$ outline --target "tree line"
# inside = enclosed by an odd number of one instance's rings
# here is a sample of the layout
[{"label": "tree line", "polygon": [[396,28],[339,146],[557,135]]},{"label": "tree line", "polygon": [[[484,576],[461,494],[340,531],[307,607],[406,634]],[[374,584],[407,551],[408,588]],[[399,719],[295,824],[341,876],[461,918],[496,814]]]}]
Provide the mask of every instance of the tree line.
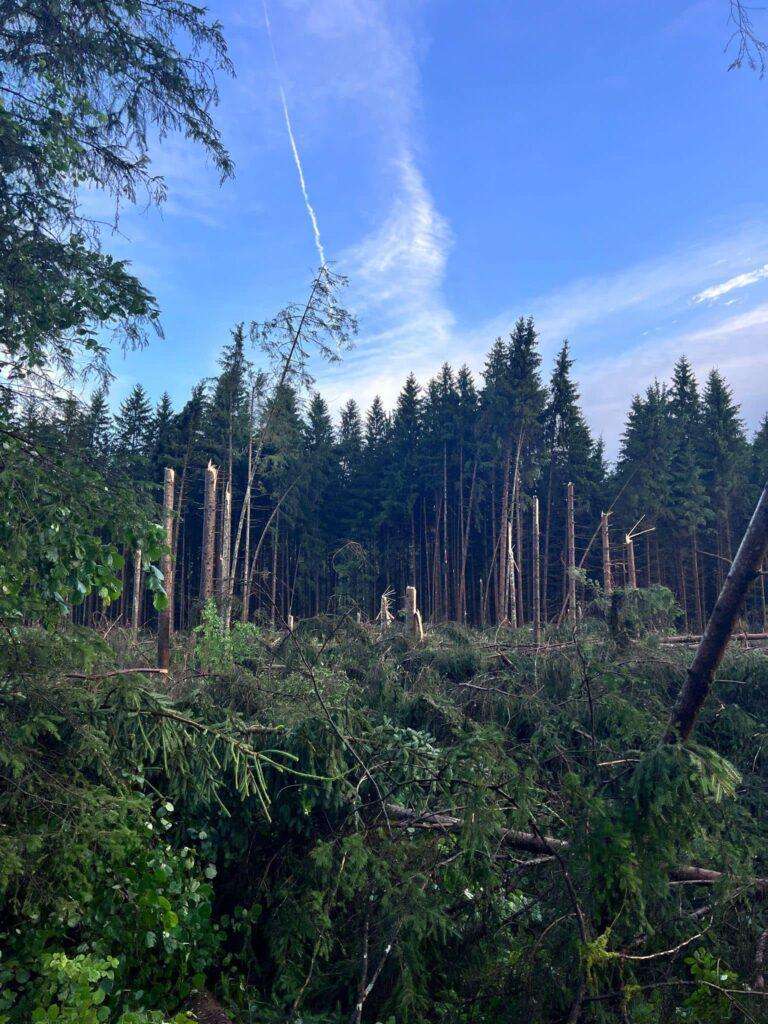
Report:
[{"label": "tree line", "polygon": [[[282,355],[273,377],[253,365],[246,325],[238,324],[221,354],[217,376],[199,382],[177,410],[166,392],[153,407],[142,384],[136,384],[113,415],[105,382],[84,406],[71,396],[42,404],[32,400],[5,410],[23,436],[88,464],[110,483],[159,495],[165,466],[176,469],[173,619],[177,629],[195,624],[205,592],[203,545],[206,467],[215,467],[213,589],[223,614],[270,622],[353,608],[374,618],[382,593],[416,585],[424,618],[481,624],[532,622],[537,593],[544,622],[562,618],[574,576],[580,605],[588,601],[594,582],[616,587],[665,585],[674,592],[682,612],[680,628],[701,632],[768,471],[768,414],[750,441],[730,388],[717,369],[700,385],[687,358],[678,359],[668,383],[656,381],[630,404],[615,466],[610,466],[581,409],[570,349],[565,341],[545,382],[534,320],[520,317],[508,337],[494,341],[478,380],[467,367],[444,366],[424,385],[408,375],[391,413],[377,396],[366,411],[349,399],[335,423],[326,401]],[[756,629],[766,629],[764,577],[752,596],[747,618]],[[128,558],[122,569],[127,585],[109,615],[129,618],[132,576]],[[104,603],[93,593],[76,613],[77,621],[90,621]],[[573,484],[573,564],[568,568],[568,483]],[[604,548],[610,545],[609,580],[605,580]]]}]

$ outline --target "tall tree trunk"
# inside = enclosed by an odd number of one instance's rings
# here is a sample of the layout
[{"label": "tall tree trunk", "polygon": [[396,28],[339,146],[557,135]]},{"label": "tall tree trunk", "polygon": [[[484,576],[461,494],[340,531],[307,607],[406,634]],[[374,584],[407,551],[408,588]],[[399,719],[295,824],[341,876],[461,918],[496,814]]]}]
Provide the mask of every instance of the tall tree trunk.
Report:
[{"label": "tall tree trunk", "polygon": [[607,513],[601,513],[602,564],[603,578],[603,588],[605,593],[609,595],[613,592],[610,546],[609,518]]},{"label": "tall tree trunk", "polygon": [[676,548],[676,556],[680,602],[684,615],[684,629],[686,634],[690,631],[685,570],[682,548],[678,545]]},{"label": "tall tree trunk", "polygon": [[141,605],[142,583],[142,553],[140,548],[137,548],[134,553],[133,560],[133,581],[132,604],[132,630],[134,642],[137,642],[141,623]]},{"label": "tall tree trunk", "polygon": [[166,551],[162,557],[161,563],[167,602],[167,607],[161,610],[158,617],[158,667],[167,670],[169,666],[170,652],[170,638],[173,626],[174,599],[173,556],[172,552],[173,542],[174,518],[173,514],[175,474],[173,468],[166,468],[164,475],[164,490],[163,511]]},{"label": "tall tree trunk", "polygon": [[519,473],[517,473],[516,488],[516,496],[514,501],[515,513],[515,534],[516,552],[514,581],[517,591],[516,610],[516,623],[518,627],[522,627],[525,621],[525,598],[523,581],[524,575],[524,557],[522,503],[520,499],[520,482]]},{"label": "tall tree trunk", "polygon": [[694,524],[691,528],[692,577],[694,591],[694,595],[697,629],[699,633],[703,633],[704,621],[701,587],[696,526]]},{"label": "tall tree trunk", "polygon": [[203,525],[201,578],[200,599],[203,606],[213,597],[214,582],[216,526],[217,468],[209,461],[206,469],[205,480]]},{"label": "tall tree trunk", "polygon": [[541,591],[540,568],[540,534],[539,511],[539,497],[534,495],[532,513],[532,564],[533,586],[533,627],[534,641],[537,646],[541,643]]},{"label": "tall tree trunk", "polygon": [[542,598],[543,606],[542,610],[544,622],[549,620],[549,599],[548,595],[549,585],[550,550],[552,505],[554,470],[554,453],[550,459],[546,503],[546,511],[544,547],[543,578],[543,587]]},{"label": "tall tree trunk", "polygon": [[507,520],[507,535],[506,539],[507,555],[506,561],[507,569],[507,579],[505,582],[505,589],[508,602],[508,609],[509,615],[508,619],[509,625],[514,628],[518,625],[517,602],[516,591],[512,519]]},{"label": "tall tree trunk", "polygon": [[[510,521],[510,483],[511,447],[508,443],[505,447],[502,459],[502,480],[501,503],[499,515],[499,534],[506,539],[508,525]],[[508,619],[508,546],[505,542],[499,545],[498,564],[498,602],[496,620],[500,623]]]},{"label": "tall tree trunk", "polygon": [[273,631],[276,625],[277,605],[276,606],[277,591],[278,555],[279,529],[279,519],[275,523],[272,529],[272,566],[271,581],[270,604],[270,624]]},{"label": "tall tree trunk", "polygon": [[577,610],[576,604],[575,547],[574,497],[573,482],[568,482],[567,489],[567,552],[566,561],[568,588],[568,617],[572,622],[576,622]]},{"label": "tall tree trunk", "polygon": [[247,456],[247,479],[244,500],[246,515],[244,529],[244,552],[242,576],[242,597],[241,618],[244,623],[249,621],[251,583],[250,570],[250,552],[252,509],[252,490],[251,483],[253,468],[253,427],[255,388],[252,388],[250,397]]},{"label": "tall tree trunk", "polygon": [[477,458],[475,458],[473,466],[472,476],[462,543],[461,564],[459,582],[460,593],[459,602],[459,611],[460,621],[465,622],[467,613],[466,604],[466,589],[467,583],[466,579],[470,532],[472,519],[477,473]]},{"label": "tall tree trunk", "polygon": [[443,548],[442,552],[443,564],[443,606],[444,618],[447,620],[451,618],[451,606],[449,560],[448,552],[449,538],[448,478],[447,471],[447,446],[444,441],[443,448]]},{"label": "tall tree trunk", "polygon": [[637,579],[635,559],[634,545],[632,537],[628,534],[625,541],[627,576],[627,584],[630,589],[637,589]]}]

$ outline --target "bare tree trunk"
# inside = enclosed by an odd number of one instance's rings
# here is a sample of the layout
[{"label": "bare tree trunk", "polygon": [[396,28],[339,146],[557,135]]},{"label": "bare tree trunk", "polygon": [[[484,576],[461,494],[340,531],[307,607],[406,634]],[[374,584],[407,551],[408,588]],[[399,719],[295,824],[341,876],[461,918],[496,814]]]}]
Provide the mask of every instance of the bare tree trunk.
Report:
[{"label": "bare tree trunk", "polygon": [[627,584],[630,589],[637,589],[637,580],[633,538],[627,533],[625,540],[627,575]]},{"label": "bare tree trunk", "polygon": [[761,613],[761,627],[762,631],[768,631],[768,610],[766,604],[766,584],[765,580],[766,574],[766,562],[763,560],[760,571],[761,572],[760,579],[759,589]]},{"label": "bare tree trunk", "polygon": [[441,576],[440,541],[442,498],[436,498],[435,505],[435,529],[433,549],[433,573],[432,612],[431,619],[436,622],[441,616]]},{"label": "bare tree trunk", "polygon": [[216,523],[217,469],[209,460],[206,470],[205,480],[201,577],[200,599],[203,606],[213,596],[215,555]]},{"label": "bare tree trunk", "polygon": [[532,562],[533,584],[533,625],[534,641],[537,646],[541,643],[541,591],[540,568],[540,533],[539,510],[539,497],[534,495],[532,514]]},{"label": "bare tree trunk", "polygon": [[223,498],[221,542],[220,549],[220,579],[219,612],[223,620],[225,629],[229,629],[231,608],[230,593],[230,575],[233,569],[230,563],[231,553],[232,498],[232,484],[230,476],[226,482]]},{"label": "bare tree trunk", "polygon": [[413,635],[417,640],[422,641],[424,637],[423,625],[420,611],[417,606],[417,594],[415,586],[407,586],[405,594],[405,614],[407,631]]},{"label": "bare tree trunk", "polygon": [[163,509],[166,551],[163,555],[161,563],[167,602],[167,606],[158,613],[158,668],[168,669],[170,657],[170,636],[172,631],[174,603],[173,557],[174,517],[173,513],[175,474],[173,468],[166,468],[164,475],[164,494]]},{"label": "bare tree trunk", "polygon": [[684,614],[684,627],[686,634],[690,630],[685,572],[685,568],[682,550],[678,545],[676,554],[679,594],[681,606]]},{"label": "bare tree trunk", "polygon": [[525,621],[525,599],[523,581],[523,528],[522,505],[520,499],[520,482],[518,464],[516,464],[516,473],[514,506],[515,512],[515,546],[516,552],[513,585],[517,586],[516,611],[516,625],[521,628]]},{"label": "bare tree trunk", "polygon": [[247,482],[244,501],[246,516],[244,530],[244,554],[242,576],[242,596],[241,619],[244,623],[249,621],[250,592],[251,588],[250,565],[250,553],[252,506],[252,490],[250,482],[252,478],[253,464],[253,426],[255,387],[251,391],[249,410],[248,446],[247,463]]},{"label": "bare tree trunk", "polygon": [[133,582],[132,605],[132,631],[134,643],[137,641],[141,623],[141,605],[142,583],[142,553],[140,548],[137,548],[134,553],[133,560]]},{"label": "bare tree trunk", "polygon": [[605,594],[611,594],[613,590],[610,549],[609,518],[607,513],[601,513],[602,562],[603,574],[603,586]]},{"label": "bare tree trunk", "polygon": [[[496,620],[500,623],[508,620],[508,544],[501,543],[499,549],[498,582],[498,603],[496,611]],[[499,517],[499,534],[506,539],[507,530],[510,517],[510,482],[511,448],[507,445],[504,451],[502,462],[502,484],[501,503]]]},{"label": "bare tree trunk", "polygon": [[567,564],[566,568],[568,580],[568,619],[575,623],[577,614],[576,599],[575,527],[574,516],[574,490],[572,482],[568,482],[567,489]]},{"label": "bare tree trunk", "polygon": [[460,621],[465,622],[467,613],[466,602],[466,573],[470,534],[477,472],[477,459],[475,459],[473,469],[465,523],[462,540],[461,563],[459,582],[459,607],[458,612]]},{"label": "bare tree trunk", "polygon": [[277,606],[276,608],[277,588],[278,551],[279,531],[279,524],[277,521],[272,530],[272,568],[271,581],[270,624],[272,629],[274,630],[276,623]]},{"label": "bare tree trunk", "polygon": [[546,622],[549,618],[548,610],[549,606],[548,590],[549,582],[550,550],[552,503],[553,482],[554,474],[554,455],[550,459],[546,504],[546,519],[544,545],[543,586],[542,602],[543,606],[543,617]]},{"label": "bare tree trunk", "polygon": [[768,549],[768,484],[766,484],[718,598],[670,718],[665,737],[665,742],[685,741],[689,736],[709,692],[715,672],[722,658],[736,619]]},{"label": "bare tree trunk", "polygon": [[506,528],[507,532],[506,540],[507,554],[506,562],[507,568],[507,578],[505,582],[505,588],[507,593],[509,617],[508,622],[513,628],[517,627],[518,622],[517,615],[517,608],[515,578],[515,572],[513,544],[513,533],[512,520],[508,519]]},{"label": "bare tree trunk", "polygon": [[443,564],[443,613],[446,620],[451,618],[451,605],[449,559],[448,551],[449,539],[449,522],[447,468],[447,447],[444,441],[443,450],[443,548],[442,552]]},{"label": "bare tree trunk", "polygon": [[691,530],[692,572],[693,580],[697,627],[698,631],[702,634],[704,626],[704,622],[698,553],[697,536],[696,527],[692,525]]}]

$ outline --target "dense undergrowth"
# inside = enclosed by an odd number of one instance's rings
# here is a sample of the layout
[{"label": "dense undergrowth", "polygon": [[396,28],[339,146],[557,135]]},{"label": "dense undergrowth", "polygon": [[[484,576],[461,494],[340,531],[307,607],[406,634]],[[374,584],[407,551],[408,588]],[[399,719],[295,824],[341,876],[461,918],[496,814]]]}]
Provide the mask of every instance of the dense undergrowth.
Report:
[{"label": "dense undergrowth", "polygon": [[[768,656],[733,644],[690,748],[658,745],[690,654],[646,629],[664,624],[668,601],[661,591],[637,598],[633,613],[611,628],[601,615],[547,635],[545,651],[535,652],[528,633],[470,631],[451,625],[433,628],[418,646],[395,625],[388,635],[342,618],[305,620],[287,637],[239,624],[226,639],[212,610],[195,636],[176,636],[170,679],[115,671],[151,662],[151,639],[133,644],[128,633],[11,631],[2,637],[0,669],[0,1023],[173,1021],[205,986],[244,1024],[367,1022],[739,1021],[768,1019],[758,961],[768,916],[755,876],[768,875],[766,796],[768,716]],[[681,881],[674,871],[691,864],[724,872],[712,885]]]}]

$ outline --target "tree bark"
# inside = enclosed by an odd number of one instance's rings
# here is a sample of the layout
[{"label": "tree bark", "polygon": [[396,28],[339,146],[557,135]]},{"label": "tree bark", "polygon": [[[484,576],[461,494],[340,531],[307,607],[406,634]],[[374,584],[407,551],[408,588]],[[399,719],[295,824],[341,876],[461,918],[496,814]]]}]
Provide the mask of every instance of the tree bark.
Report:
[{"label": "tree bark", "polygon": [[759,568],[768,550],[768,484],[766,484],[729,571],[670,718],[665,737],[666,742],[684,741],[689,737],[703,704],[709,693],[713,678],[722,657],[750,585],[757,577]]},{"label": "tree bark", "polygon": [[533,625],[534,641],[537,646],[541,643],[541,591],[540,568],[540,537],[539,504],[538,496],[534,496],[532,514],[532,562],[533,584]]},{"label": "tree bark", "polygon": [[603,574],[603,584],[604,592],[609,595],[612,593],[613,587],[611,565],[609,525],[608,513],[601,513],[602,564]]},{"label": "tree bark", "polygon": [[167,601],[167,607],[159,612],[158,619],[158,668],[168,669],[170,657],[170,636],[172,631],[174,602],[173,558],[174,518],[173,514],[175,474],[173,468],[166,468],[164,475],[164,497],[163,506],[166,552],[162,557],[161,564]]},{"label": "tree bark", "polygon": [[629,589],[637,589],[637,579],[635,559],[634,546],[632,537],[628,534],[625,539],[626,562],[627,572],[627,585]]},{"label": "tree bark", "polygon": [[567,573],[568,599],[568,617],[571,622],[575,622],[577,613],[576,599],[575,552],[574,492],[573,483],[568,481],[567,490],[567,564],[566,569]]},{"label": "tree bark", "polygon": [[140,548],[137,548],[134,553],[133,560],[133,582],[132,605],[132,631],[134,643],[138,640],[138,636],[141,623],[142,563],[142,553]]},{"label": "tree bark", "polygon": [[220,551],[220,585],[219,612],[224,622],[224,626],[228,630],[230,622],[231,600],[230,575],[232,574],[231,557],[232,496],[232,481],[230,476],[226,482],[223,498],[221,542]]},{"label": "tree bark", "polygon": [[202,606],[213,596],[214,582],[216,520],[217,468],[209,461],[206,469],[205,481],[202,550],[201,581],[200,597]]}]

